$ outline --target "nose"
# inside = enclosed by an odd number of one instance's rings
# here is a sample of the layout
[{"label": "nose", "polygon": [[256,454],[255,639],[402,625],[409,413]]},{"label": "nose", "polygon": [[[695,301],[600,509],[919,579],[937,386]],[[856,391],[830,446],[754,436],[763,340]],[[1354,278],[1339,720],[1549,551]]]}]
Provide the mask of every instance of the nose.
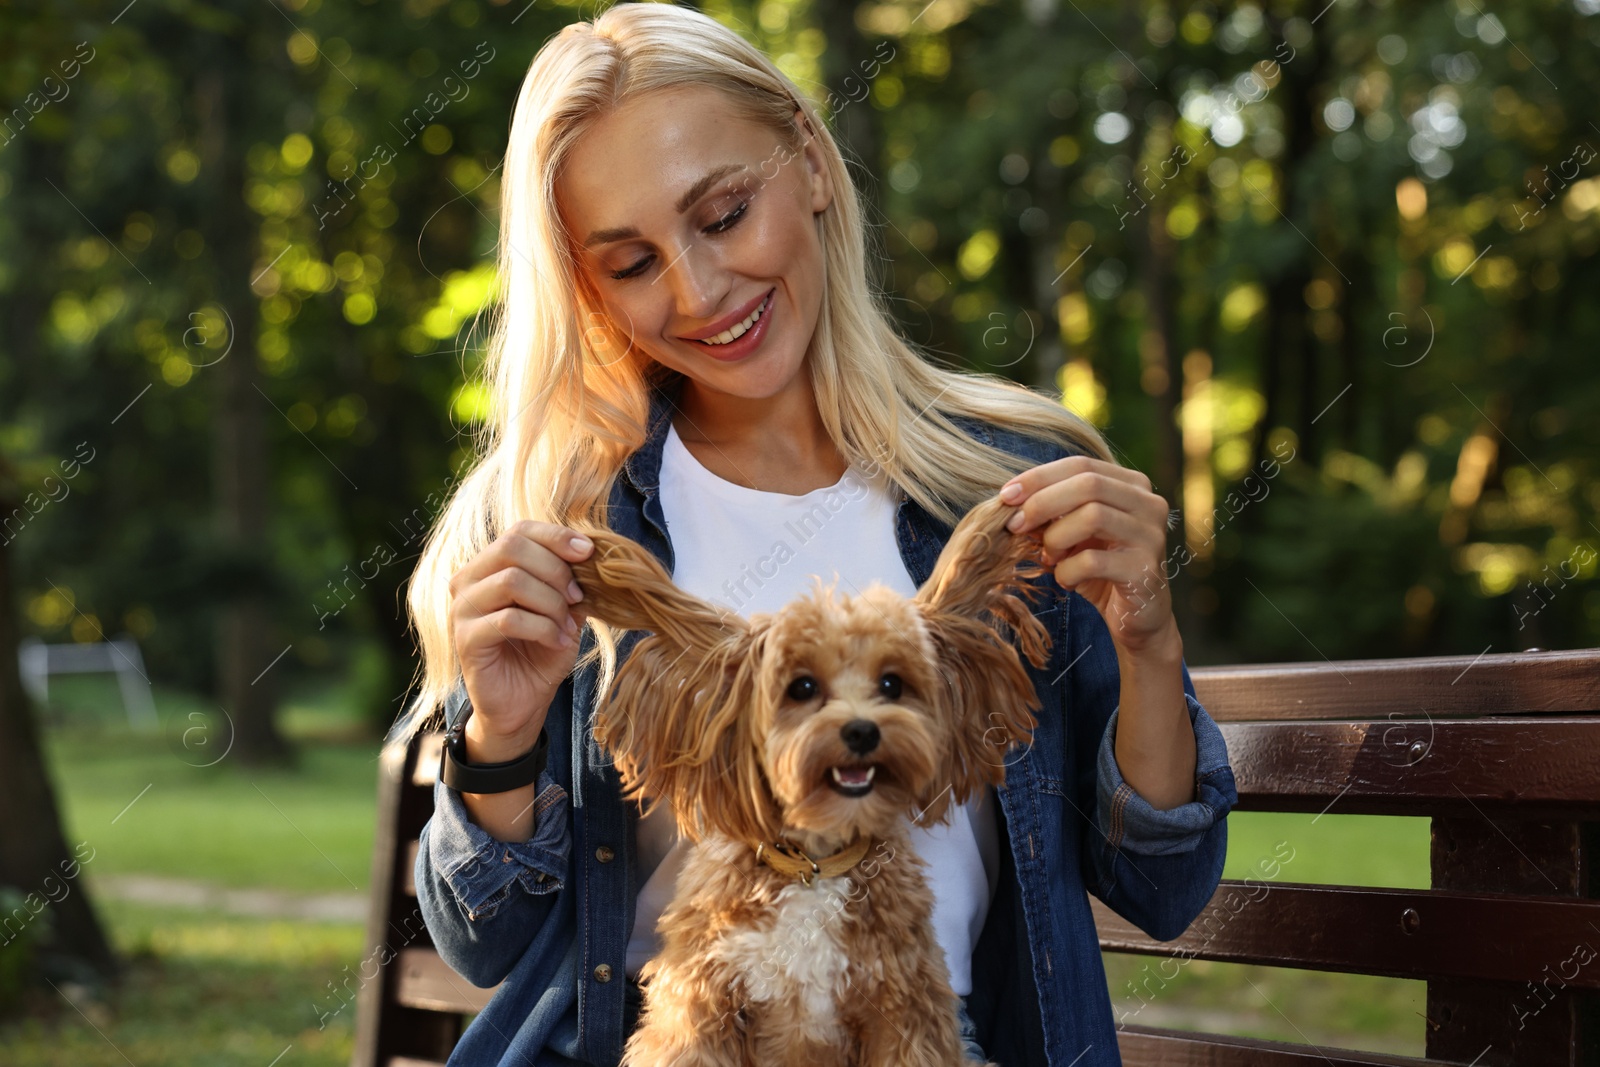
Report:
[{"label": "nose", "polygon": [[712,317],[720,307],[729,286],[719,266],[703,246],[691,242],[678,251],[666,271],[677,307],[685,318],[705,320]]},{"label": "nose", "polygon": [[880,739],[879,727],[872,721],[858,718],[847,722],[840,730],[842,739],[851,752],[857,755],[866,755],[878,746]]}]

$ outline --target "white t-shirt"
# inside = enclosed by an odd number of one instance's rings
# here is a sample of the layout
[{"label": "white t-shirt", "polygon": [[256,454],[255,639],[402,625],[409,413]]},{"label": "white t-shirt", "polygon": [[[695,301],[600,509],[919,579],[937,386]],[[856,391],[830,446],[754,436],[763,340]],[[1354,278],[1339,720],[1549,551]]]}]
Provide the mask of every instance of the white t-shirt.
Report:
[{"label": "white t-shirt", "polygon": [[[669,424],[660,470],[660,496],[673,547],[675,585],[744,616],[778,610],[810,589],[813,574],[827,581],[838,573],[837,594],[854,596],[876,580],[908,598],[917,591],[899,553],[894,526],[896,503],[882,474],[872,479],[852,465],[835,485],[799,496],[755,490],[727,481],[701,465]],[[988,787],[933,828],[909,827],[912,846],[928,866],[936,937],[944,951],[955,993],[971,994],[970,957],[985,920],[998,875],[998,836],[993,790]],[[659,949],[656,922],[672,896],[684,853],[671,811],[664,804],[639,824],[637,841],[642,884],[624,969],[632,978]]]}]

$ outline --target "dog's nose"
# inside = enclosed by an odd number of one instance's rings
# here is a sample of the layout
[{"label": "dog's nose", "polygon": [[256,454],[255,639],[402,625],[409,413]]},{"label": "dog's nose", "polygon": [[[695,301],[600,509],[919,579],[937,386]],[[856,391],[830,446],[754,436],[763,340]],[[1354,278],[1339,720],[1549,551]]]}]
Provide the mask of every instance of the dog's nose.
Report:
[{"label": "dog's nose", "polygon": [[864,719],[856,719],[848,722],[841,728],[841,737],[849,749],[857,755],[866,755],[878,746],[880,738],[879,728],[874,722]]}]

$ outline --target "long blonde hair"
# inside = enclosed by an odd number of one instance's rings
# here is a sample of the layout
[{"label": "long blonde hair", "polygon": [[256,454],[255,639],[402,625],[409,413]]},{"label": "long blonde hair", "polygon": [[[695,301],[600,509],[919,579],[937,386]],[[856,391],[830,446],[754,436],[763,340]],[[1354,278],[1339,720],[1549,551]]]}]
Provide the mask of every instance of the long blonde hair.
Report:
[{"label": "long blonde hair", "polygon": [[[824,297],[805,363],[823,423],[847,461],[878,469],[930,514],[949,526],[1028,463],[972,438],[949,418],[963,415],[1048,439],[1115,463],[1100,432],[1056,400],[996,375],[952,371],[936,365],[898,333],[886,302],[868,277],[862,207],[839,147],[812,103],[760,50],[708,15],[668,3],[626,2],[611,7],[592,21],[570,24],[543,46],[533,60],[516,103],[502,177],[497,295],[481,377],[491,396],[487,424],[477,439],[476,458],[424,543],[406,598],[422,651],[421,689],[390,730],[386,742],[406,742],[415,730],[439,725],[441,708],[460,677],[449,620],[449,579],[509,526],[525,517],[568,525],[585,520],[605,525],[608,498],[624,460],[646,441],[651,388],[683,377],[620,340],[583,276],[556,209],[555,180],[572,148],[589,126],[636,95],[693,85],[720,90],[746,120],[771,127],[798,154],[804,143],[793,114],[802,111],[821,148],[835,193],[819,220],[825,275]],[[578,664],[603,661],[598,692],[605,692],[615,672],[617,633],[591,618],[596,645]]]}]

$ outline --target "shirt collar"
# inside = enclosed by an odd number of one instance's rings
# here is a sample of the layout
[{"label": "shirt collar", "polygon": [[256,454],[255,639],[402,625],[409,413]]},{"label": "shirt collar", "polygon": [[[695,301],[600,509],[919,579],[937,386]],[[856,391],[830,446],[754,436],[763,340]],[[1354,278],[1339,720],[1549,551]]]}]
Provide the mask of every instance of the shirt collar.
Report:
[{"label": "shirt collar", "polygon": [[[645,442],[624,460],[623,472],[631,484],[642,493],[653,494],[658,490],[661,462],[672,413],[676,410],[684,379],[679,377],[662,384],[651,385],[650,403]],[[952,420],[986,444],[996,445],[994,429],[981,420],[954,414]]]}]

